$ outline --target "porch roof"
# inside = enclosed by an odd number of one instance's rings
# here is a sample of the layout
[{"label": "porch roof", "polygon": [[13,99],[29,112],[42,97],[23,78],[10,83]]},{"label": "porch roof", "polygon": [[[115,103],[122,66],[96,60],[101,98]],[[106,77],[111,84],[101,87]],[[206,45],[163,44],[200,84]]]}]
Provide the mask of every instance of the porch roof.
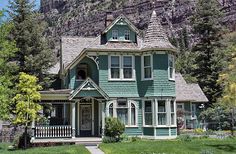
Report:
[{"label": "porch roof", "polygon": [[105,98],[107,101],[109,98],[109,96],[94,82],[91,78],[87,78],[78,88],[73,91],[69,97],[69,100],[71,100],[77,96],[79,95],[79,97],[87,97],[91,96],[94,97],[99,96]]}]

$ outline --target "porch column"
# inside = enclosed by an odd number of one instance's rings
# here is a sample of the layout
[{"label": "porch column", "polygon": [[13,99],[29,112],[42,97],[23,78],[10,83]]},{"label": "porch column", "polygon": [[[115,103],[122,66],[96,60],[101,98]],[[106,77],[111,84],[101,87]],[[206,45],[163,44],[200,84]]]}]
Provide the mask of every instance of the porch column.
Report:
[{"label": "porch column", "polygon": [[66,111],[66,103],[64,103],[63,106],[63,124],[65,125],[67,120]]},{"label": "porch column", "polygon": [[31,125],[32,133],[32,140],[36,139],[35,138],[35,134],[36,136],[35,131],[35,118],[32,122],[32,127]]},{"label": "porch column", "polygon": [[75,111],[75,107],[76,103],[74,101],[72,104],[71,102],[71,106],[72,110],[71,109],[72,113],[72,118],[71,122],[72,128],[72,138],[75,138],[75,122],[76,124],[75,118],[76,120],[75,114],[76,116]]},{"label": "porch column", "polygon": [[104,136],[105,124],[105,104],[103,101],[101,104],[101,109],[102,107],[101,111],[102,109],[102,138]]}]

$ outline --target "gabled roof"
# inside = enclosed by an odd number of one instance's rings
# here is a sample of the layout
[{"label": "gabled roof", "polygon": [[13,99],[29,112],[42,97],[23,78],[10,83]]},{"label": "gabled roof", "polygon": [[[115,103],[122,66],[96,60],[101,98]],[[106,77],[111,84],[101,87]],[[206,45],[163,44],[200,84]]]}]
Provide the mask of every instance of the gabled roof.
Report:
[{"label": "gabled roof", "polygon": [[181,101],[186,102],[186,101],[197,102],[208,102],[208,100],[207,98],[198,84],[190,84],[186,83],[186,82],[180,73],[176,73],[175,77],[176,87],[176,101],[181,102]]},{"label": "gabled roof", "polygon": [[176,48],[172,45],[168,39],[167,35],[164,29],[161,24],[160,20],[159,20],[155,11],[153,11],[151,17],[148,27],[148,29],[146,31],[144,39],[142,46],[143,49],[167,49],[176,50]]},{"label": "gabled roof", "polygon": [[82,91],[84,90],[87,91],[96,91],[103,97],[107,100],[109,99],[109,96],[95,83],[91,78],[87,78],[77,89],[75,89],[69,97],[69,100],[71,100],[78,94]]},{"label": "gabled roof", "polygon": [[116,23],[122,19],[126,22],[131,29],[138,34],[139,32],[139,30],[134,26],[132,22],[131,22],[122,14],[116,18],[112,23],[108,25],[102,33],[103,34],[108,32]]}]

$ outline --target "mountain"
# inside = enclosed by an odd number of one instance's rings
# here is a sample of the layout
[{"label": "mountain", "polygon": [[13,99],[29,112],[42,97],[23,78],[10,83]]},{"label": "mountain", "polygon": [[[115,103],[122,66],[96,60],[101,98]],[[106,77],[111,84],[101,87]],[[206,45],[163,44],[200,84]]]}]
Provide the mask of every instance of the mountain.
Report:
[{"label": "mountain", "polygon": [[[135,24],[141,31],[146,29],[152,10],[155,9],[158,15],[162,19],[162,23],[168,31],[167,31],[169,36],[177,36],[182,29],[185,28],[189,31],[192,29],[189,23],[189,18],[194,10],[195,6],[197,0],[159,0],[154,2],[151,2],[155,0],[41,0],[41,5],[40,10],[44,15],[44,19],[48,22],[49,26],[47,33],[49,37],[56,38],[57,41],[60,36],[64,35],[77,36],[95,36],[99,34],[105,27],[105,23],[106,13],[111,12],[115,18],[116,17],[123,14]],[[236,0],[218,0],[224,14],[222,21],[231,31],[236,31]],[[193,38],[189,43],[193,42]]]}]

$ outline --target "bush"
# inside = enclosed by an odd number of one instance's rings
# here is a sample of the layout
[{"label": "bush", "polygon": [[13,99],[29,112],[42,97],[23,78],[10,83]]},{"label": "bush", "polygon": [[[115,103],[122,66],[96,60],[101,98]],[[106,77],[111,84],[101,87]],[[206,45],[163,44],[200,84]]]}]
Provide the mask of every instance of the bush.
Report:
[{"label": "bush", "polygon": [[116,118],[108,117],[107,119],[106,117],[105,124],[105,136],[115,138],[119,141],[120,139],[121,134],[123,134],[125,130],[125,126],[121,121]]},{"label": "bush", "polygon": [[120,141],[125,142],[130,142],[130,137],[127,136],[129,135],[123,134],[120,136]]},{"label": "bush", "polygon": [[200,128],[196,128],[198,129],[194,129],[194,134],[198,135],[202,135],[204,132],[204,130]]},{"label": "bush", "polygon": [[103,143],[112,143],[117,142],[117,139],[113,137],[104,136],[102,140]]},{"label": "bush", "polygon": [[179,139],[180,141],[189,142],[193,139],[189,136],[191,135],[183,134],[185,135],[180,135],[176,138]]},{"label": "bush", "polygon": [[[24,137],[25,133],[21,133],[23,134],[17,134],[15,137],[13,142],[14,146],[15,147],[19,149],[23,149],[25,145],[25,143],[24,139],[25,141]],[[27,142],[27,147],[30,147],[31,146],[30,139],[31,141],[31,136],[28,134],[26,134]]]}]

